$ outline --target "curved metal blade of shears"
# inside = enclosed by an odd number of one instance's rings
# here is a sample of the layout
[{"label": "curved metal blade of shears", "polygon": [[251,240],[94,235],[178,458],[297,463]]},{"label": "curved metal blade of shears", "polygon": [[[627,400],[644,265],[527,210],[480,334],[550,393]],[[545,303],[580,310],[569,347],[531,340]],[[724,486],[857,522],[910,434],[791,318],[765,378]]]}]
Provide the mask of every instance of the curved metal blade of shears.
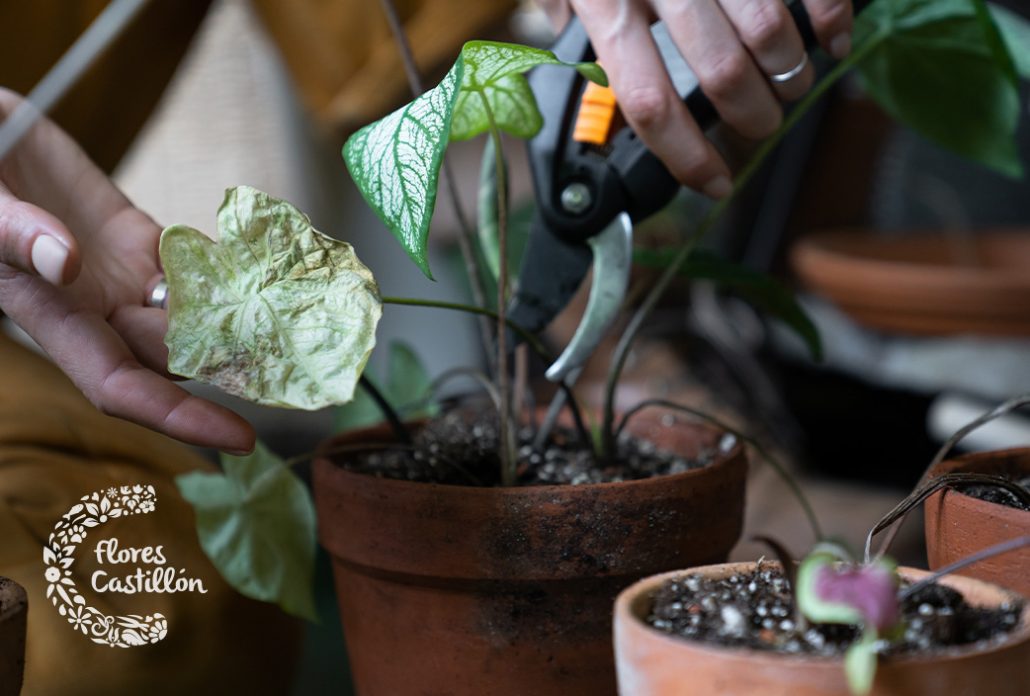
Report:
[{"label": "curved metal blade of shears", "polygon": [[559,382],[574,370],[583,365],[592,354],[615,319],[626,295],[632,263],[632,223],[628,213],[622,212],[599,234],[589,238],[588,242],[593,252],[593,271],[589,298],[585,312],[572,339],[561,355],[547,371],[546,376],[550,381]]}]

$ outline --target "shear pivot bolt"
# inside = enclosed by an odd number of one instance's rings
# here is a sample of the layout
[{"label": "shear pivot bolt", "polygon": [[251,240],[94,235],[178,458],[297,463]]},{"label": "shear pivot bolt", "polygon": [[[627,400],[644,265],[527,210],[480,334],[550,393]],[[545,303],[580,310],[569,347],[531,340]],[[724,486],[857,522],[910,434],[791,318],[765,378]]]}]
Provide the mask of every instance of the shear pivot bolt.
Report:
[{"label": "shear pivot bolt", "polygon": [[584,184],[577,181],[566,186],[561,193],[560,200],[565,211],[574,214],[580,214],[586,211],[592,205],[592,198],[590,189]]}]

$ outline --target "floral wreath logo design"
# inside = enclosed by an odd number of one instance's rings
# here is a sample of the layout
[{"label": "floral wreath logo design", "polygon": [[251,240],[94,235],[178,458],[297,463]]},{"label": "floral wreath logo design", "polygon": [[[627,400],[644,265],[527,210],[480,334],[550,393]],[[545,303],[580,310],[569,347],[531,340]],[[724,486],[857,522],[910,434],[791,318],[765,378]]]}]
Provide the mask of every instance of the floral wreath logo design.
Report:
[{"label": "floral wreath logo design", "polygon": [[157,643],[167,636],[167,621],[163,614],[111,616],[87,604],[71,576],[75,549],[86,539],[88,530],[115,518],[152,513],[156,507],[156,493],[152,485],[111,487],[82,497],[55,525],[43,553],[45,568],[44,577],[47,582],[46,596],[73,627],[98,644],[124,648]]}]

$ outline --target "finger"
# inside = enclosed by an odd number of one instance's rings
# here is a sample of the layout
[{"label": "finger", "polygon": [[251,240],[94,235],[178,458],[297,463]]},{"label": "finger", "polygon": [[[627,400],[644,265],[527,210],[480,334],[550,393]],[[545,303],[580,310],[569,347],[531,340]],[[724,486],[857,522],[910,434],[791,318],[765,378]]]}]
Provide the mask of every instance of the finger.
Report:
[{"label": "finger", "polygon": [[660,159],[677,180],[714,198],[722,198],[730,193],[732,186],[728,167],[701,131],[674,90],[651,35],[647,18],[635,4],[589,2],[583,0],[572,4],[584,25],[600,62],[604,64],[621,110],[633,130]]},{"label": "finger", "polygon": [[75,238],[56,217],[32,204],[17,200],[5,192],[0,192],[0,262],[25,272],[40,276],[54,285],[63,285],[71,282],[78,274],[81,263]]},{"label": "finger", "polygon": [[560,33],[571,18],[571,10],[567,0],[540,0],[539,4],[546,15],[551,26],[556,33]]},{"label": "finger", "polygon": [[251,451],[254,443],[254,431],[246,421],[228,409],[190,394],[166,379],[142,366],[119,335],[100,315],[77,309],[60,293],[36,279],[23,276],[23,282],[5,284],[1,298],[8,313],[48,354],[95,406],[104,413],[131,421],[191,444],[239,452]]},{"label": "finger", "polygon": [[110,326],[120,335],[135,357],[146,367],[167,378],[175,378],[167,372],[168,350],[163,340],[167,332],[167,315],[166,310],[142,306],[124,306],[115,311],[108,319]]},{"label": "finger", "polygon": [[665,22],[675,44],[697,77],[704,93],[719,113],[723,122],[745,137],[756,139],[765,138],[774,132],[782,120],[781,108],[766,79],[736,34],[733,27],[715,0],[698,0],[694,2],[678,2],[674,0],[662,0],[657,3],[659,15]]},{"label": "finger", "polygon": [[104,376],[95,402],[104,413],[134,422],[190,444],[244,454],[253,450],[255,439],[253,428],[242,418],[228,409],[214,403],[190,394],[180,387],[135,362],[120,363]]},{"label": "finger", "polygon": [[822,48],[835,58],[839,60],[847,56],[851,50],[851,34],[853,22],[853,10],[851,0],[804,0],[804,4],[809,16],[816,35]]},{"label": "finger", "polygon": [[805,60],[805,67],[798,75],[785,82],[773,82],[772,88],[781,100],[795,100],[809,90],[814,80],[814,68],[807,63],[804,43],[785,4],[780,0],[721,0],[722,7],[741,41],[748,50],[763,73],[767,76],[786,74]]}]

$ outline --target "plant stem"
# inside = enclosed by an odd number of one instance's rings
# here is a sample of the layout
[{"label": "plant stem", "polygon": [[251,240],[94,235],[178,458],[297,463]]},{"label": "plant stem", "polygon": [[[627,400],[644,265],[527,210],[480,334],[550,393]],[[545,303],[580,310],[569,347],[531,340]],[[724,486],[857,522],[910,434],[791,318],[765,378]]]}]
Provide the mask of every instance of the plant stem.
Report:
[{"label": "plant stem", "polygon": [[[463,304],[417,298],[381,297],[382,303],[403,306],[415,306],[430,307],[471,313],[497,319],[499,314],[487,308]],[[537,336],[526,330],[506,317],[505,324],[523,339],[545,363],[549,364],[554,362],[553,357]],[[589,443],[590,439],[583,420],[581,410],[568,384],[563,381],[558,384],[558,388],[566,393],[566,402],[572,414],[574,424],[582,440]]]},{"label": "plant stem", "polygon": [[[473,300],[479,306],[486,306],[486,294],[474,250],[474,232],[466,216],[459,197],[454,175],[448,159],[445,154],[442,166],[449,200],[458,223],[459,229],[458,242],[469,281]],[[410,44],[401,24],[393,0],[379,0],[401,56],[410,89],[414,97],[420,96],[424,90]],[[477,322],[484,351],[487,357],[490,373],[496,373],[497,367],[493,350],[493,342],[489,322],[485,317],[481,317]]]},{"label": "plant stem", "polygon": [[503,486],[514,486],[516,477],[515,467],[517,462],[514,425],[511,421],[511,387],[508,360],[506,320],[508,285],[507,230],[507,185],[502,142],[492,109],[484,93],[478,92],[490,126],[489,134],[494,147],[497,188],[497,229],[499,253],[499,266],[497,278],[497,379],[501,400],[500,445],[501,475]]},{"label": "plant stem", "polygon": [[843,61],[837,64],[797,105],[786,117],[778,130],[760,145],[755,154],[738,175],[731,194],[717,202],[703,218],[696,229],[685,241],[670,264],[662,273],[631,319],[616,348],[606,382],[602,431],[603,458],[615,450],[614,424],[614,410],[615,392],[631,346],[649,314],[665,292],[694,248],[726,210],[729,204],[747,184],[786,135],[801,119],[804,115],[849,69],[860,61],[879,44],[880,36],[874,35]]},{"label": "plant stem", "polygon": [[378,408],[391,427],[395,435],[399,441],[405,444],[410,444],[413,440],[409,431],[402,421],[397,412],[377,387],[363,373],[359,379],[360,386],[366,391],[376,404]]},{"label": "plant stem", "polygon": [[[488,317],[497,320],[500,314],[488,308],[465,304],[417,298],[408,298],[385,296],[379,298],[385,304],[404,306],[416,306],[437,308],[464,312]],[[504,322],[508,327],[516,333],[546,362],[553,362],[553,356],[536,336],[511,320],[505,317]]]}]

